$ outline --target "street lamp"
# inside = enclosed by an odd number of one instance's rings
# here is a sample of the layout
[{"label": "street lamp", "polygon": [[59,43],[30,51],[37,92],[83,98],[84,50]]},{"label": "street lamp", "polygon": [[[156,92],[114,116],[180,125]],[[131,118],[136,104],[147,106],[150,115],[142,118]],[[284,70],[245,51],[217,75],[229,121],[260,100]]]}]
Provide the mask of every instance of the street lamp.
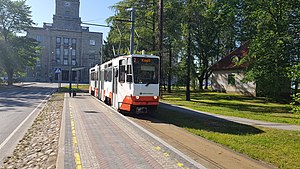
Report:
[{"label": "street lamp", "polygon": [[[69,91],[71,94],[72,86],[72,78],[71,80],[72,76],[72,65],[70,61],[69,64],[69,90],[71,91]],[[72,51],[72,47],[69,48],[71,52],[69,52],[69,59],[67,60],[71,61],[70,58],[70,54]]]}]

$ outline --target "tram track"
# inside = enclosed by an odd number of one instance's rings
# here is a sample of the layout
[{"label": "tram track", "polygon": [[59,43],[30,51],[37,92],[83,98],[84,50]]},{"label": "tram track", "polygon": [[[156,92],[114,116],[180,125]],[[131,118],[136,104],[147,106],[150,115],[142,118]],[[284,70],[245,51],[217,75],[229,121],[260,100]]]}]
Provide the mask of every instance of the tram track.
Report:
[{"label": "tram track", "polygon": [[169,124],[161,121],[152,116],[146,115],[135,115],[133,116],[126,116],[131,120],[155,135],[162,139],[168,143],[197,162],[210,169],[214,169],[239,168],[248,168],[246,169],[255,168],[270,168],[262,163],[262,162],[254,160],[242,154],[240,154],[230,149],[203,138],[190,133],[183,129],[172,124]]},{"label": "tram track", "polygon": [[[168,135],[157,127],[154,127],[155,123],[160,123],[160,121],[159,120],[149,116],[145,115],[142,116],[143,119],[137,117],[132,116],[128,116],[128,118],[141,126],[157,136],[161,138],[165,141],[170,144],[177,149],[181,151],[197,162],[203,164],[204,160],[206,162],[205,166],[209,168],[216,169],[225,169],[224,167],[213,160],[209,158],[202,153],[196,151],[189,146],[183,143],[172,136]],[[169,126],[170,127],[174,129],[178,127],[171,125],[173,124],[168,124]],[[152,121],[157,121],[154,123],[150,122]]]}]

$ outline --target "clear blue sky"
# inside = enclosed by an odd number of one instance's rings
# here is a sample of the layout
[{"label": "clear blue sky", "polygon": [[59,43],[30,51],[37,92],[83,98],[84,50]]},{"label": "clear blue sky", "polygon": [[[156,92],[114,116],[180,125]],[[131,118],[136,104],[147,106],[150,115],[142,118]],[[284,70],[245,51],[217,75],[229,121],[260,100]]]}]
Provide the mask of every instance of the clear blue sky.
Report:
[{"label": "clear blue sky", "polygon": [[[109,17],[113,15],[114,15],[114,11],[109,8],[109,7],[122,0],[81,0],[80,3],[80,15],[82,22],[86,22],[100,24],[106,24],[105,20]],[[44,22],[51,23],[53,23],[52,18],[55,12],[55,0],[27,0],[26,3],[27,5],[31,6],[32,16],[33,21],[38,24],[37,27],[42,27]],[[104,39],[106,39],[109,28],[102,27],[88,26],[90,27],[90,31],[100,32],[104,33],[103,34]]]}]

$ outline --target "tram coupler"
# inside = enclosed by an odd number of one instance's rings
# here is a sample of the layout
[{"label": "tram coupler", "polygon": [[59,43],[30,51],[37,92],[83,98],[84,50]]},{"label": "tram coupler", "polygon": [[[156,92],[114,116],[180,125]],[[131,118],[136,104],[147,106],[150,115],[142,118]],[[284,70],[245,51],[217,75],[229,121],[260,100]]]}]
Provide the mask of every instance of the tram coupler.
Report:
[{"label": "tram coupler", "polygon": [[146,114],[147,112],[147,107],[136,107],[136,114]]}]

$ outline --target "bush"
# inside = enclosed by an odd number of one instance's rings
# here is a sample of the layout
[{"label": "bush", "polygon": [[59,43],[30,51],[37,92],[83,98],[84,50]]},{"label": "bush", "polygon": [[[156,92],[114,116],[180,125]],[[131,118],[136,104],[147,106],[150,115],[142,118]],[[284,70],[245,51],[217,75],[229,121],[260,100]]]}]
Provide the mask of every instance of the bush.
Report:
[{"label": "bush", "polygon": [[298,94],[293,95],[293,101],[291,103],[292,108],[291,112],[295,114],[300,114],[300,93],[296,93]]}]

